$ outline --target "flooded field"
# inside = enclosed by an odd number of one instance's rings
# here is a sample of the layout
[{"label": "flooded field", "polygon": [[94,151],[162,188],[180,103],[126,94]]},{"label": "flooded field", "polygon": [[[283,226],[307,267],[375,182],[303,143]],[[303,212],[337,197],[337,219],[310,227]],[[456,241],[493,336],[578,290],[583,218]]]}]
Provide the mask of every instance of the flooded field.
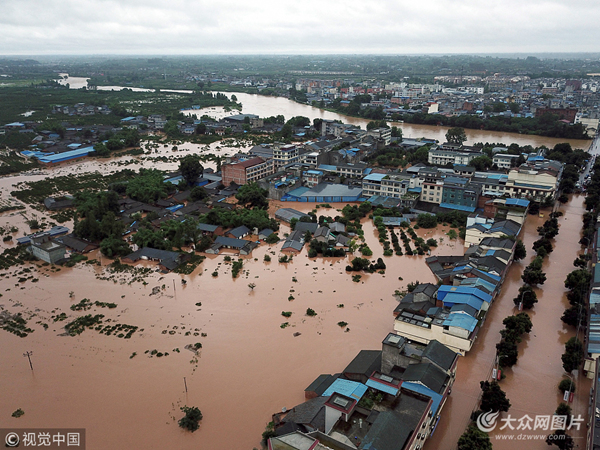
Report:
[{"label": "flooded field", "polygon": [[[222,256],[209,256],[191,276],[153,274],[147,278],[147,285],[97,280],[104,267],[83,264],[56,272],[32,265],[40,282],[15,282],[21,267],[5,272],[9,277],[2,278],[0,304],[12,313],[22,312],[35,332],[23,339],[5,332],[0,333],[2,376],[0,390],[5,393],[0,409],[0,417],[6,418],[19,407],[26,412],[18,421],[19,427],[87,427],[89,448],[224,448],[249,449],[259,446],[260,435],[272,414],[303,401],[303,389],[321,373],[334,373],[343,369],[360,349],[376,349],[393,326],[394,292],[412,281],[433,282],[435,277],[424,267],[424,256],[396,256],[384,258],[388,268],[385,274],[364,274],[360,283],[354,283],[344,269],[350,258],[307,259],[306,249],[287,264],[277,263],[278,248],[262,245],[244,260],[243,274],[233,281],[230,266]],[[118,304],[117,309],[93,308],[89,313],[106,315],[104,320],[137,326],[142,329],[126,340],[89,330],[76,337],[64,336],[64,322],[54,322],[52,317],[65,311],[70,320],[83,314],[68,309],[83,298]],[[204,415],[200,430],[193,434],[183,432],[176,424],[182,405],[197,405]],[[450,241],[441,230],[418,230],[422,236],[447,239],[433,253],[462,254],[462,242]],[[377,258],[384,252],[371,221],[364,219],[365,238]],[[196,361],[185,345],[203,343]],[[33,373],[22,354],[33,350]],[[170,355],[159,358],[144,353],[154,350]],[[307,307],[316,310],[317,317],[305,316]],[[336,325],[341,321],[347,322],[348,332]],[[273,257],[271,262],[262,261],[267,251]],[[300,209],[314,209],[314,204],[301,204]],[[283,310],[293,312],[289,319],[280,315]],[[327,215],[337,215],[334,210],[324,210]],[[40,323],[50,325],[45,332]],[[156,286],[160,293],[150,295]],[[184,376],[189,390],[185,393]]]},{"label": "flooded field", "polygon": [[[507,414],[519,419],[526,414],[533,418],[537,415],[551,415],[562,400],[562,395],[557,388],[559,382],[565,377],[560,356],[564,351],[564,343],[575,334],[573,328],[564,325],[560,319],[568,303],[564,281],[568,273],[576,268],[571,264],[582,247],[578,244],[582,223],[581,218],[584,211],[583,196],[572,196],[570,202],[560,208],[565,216],[559,218],[560,230],[556,240],[554,250],[545,261],[543,268],[548,280],[536,290],[539,302],[528,312],[533,323],[533,328],[529,336],[525,335],[519,346],[518,364],[506,370],[506,378],[500,382],[512,405]],[[520,277],[524,268],[529,264],[535,255],[531,249],[533,242],[539,238],[536,230],[548,217],[543,218],[529,215],[521,237],[529,254],[523,261],[514,263],[510,268],[501,292],[490,309],[485,325],[477,338],[472,351],[458,362],[457,378],[450,397],[444,408],[438,427],[433,437],[426,442],[425,450],[454,450],[458,439],[469,422],[469,415],[475,407],[481,392],[479,382],[491,378],[496,352],[495,344],[499,342],[503,318],[516,313],[513,301],[523,283]],[[570,404],[575,415],[580,414],[587,418],[591,381],[579,374],[575,377],[577,389],[574,402]],[[544,449],[548,447],[545,441],[514,442],[498,440],[494,436],[506,433],[497,430],[490,435],[494,449]],[[587,430],[584,423],[579,432],[570,432],[581,449],[585,446],[584,438]],[[516,431],[508,434],[520,434]],[[524,434],[533,434],[525,430]]]}]

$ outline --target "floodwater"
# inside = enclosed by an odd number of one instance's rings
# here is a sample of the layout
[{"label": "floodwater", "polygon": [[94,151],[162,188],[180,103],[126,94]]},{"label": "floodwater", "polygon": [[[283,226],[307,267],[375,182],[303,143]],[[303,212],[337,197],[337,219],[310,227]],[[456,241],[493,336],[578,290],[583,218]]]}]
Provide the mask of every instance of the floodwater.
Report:
[{"label": "floodwater", "polygon": [[[537,290],[538,302],[532,310],[527,311],[533,323],[533,330],[519,345],[519,361],[512,369],[506,369],[506,378],[499,383],[511,402],[511,409],[501,417],[510,416],[519,419],[526,414],[533,418],[537,415],[551,415],[562,400],[562,395],[557,388],[558,384],[566,375],[562,367],[561,357],[565,342],[575,334],[574,329],[563,324],[560,318],[568,304],[564,282],[568,273],[575,269],[572,262],[582,250],[579,243],[582,220],[584,196],[572,196],[570,202],[558,209],[564,212],[564,216],[559,218],[560,229],[553,252],[545,260],[543,268],[548,280]],[[475,409],[481,392],[479,382],[490,379],[496,352],[495,345],[500,339],[499,331],[503,328],[502,321],[506,316],[518,313],[514,307],[513,298],[517,297],[519,287],[523,284],[520,277],[524,268],[529,264],[535,255],[531,248],[534,241],[539,238],[536,230],[548,217],[549,209],[543,218],[528,216],[521,238],[526,246],[528,254],[525,260],[512,264],[501,292],[492,305],[484,326],[471,351],[459,361],[456,380],[451,395],[442,412],[441,419],[433,437],[426,442],[425,450],[455,450],[458,439],[469,422],[470,412]],[[495,436],[503,434],[539,434],[531,431],[516,431],[507,433],[498,429],[490,435],[494,449],[543,449],[548,448],[544,440],[521,442],[498,440]],[[575,377],[576,387],[576,396],[571,406],[575,415],[580,414],[587,420],[591,381],[578,373]],[[586,425],[584,421],[580,432],[570,432],[581,449],[585,446]],[[583,340],[581,332],[578,339]]]},{"label": "floodwater", "polygon": [[[413,281],[436,282],[421,256],[383,257],[388,267],[385,274],[363,274],[360,283],[354,283],[344,269],[352,257],[307,259],[305,250],[286,265],[277,262],[279,245],[270,247],[263,244],[245,259],[244,272],[234,281],[222,255],[208,257],[190,276],[154,273],[147,278],[148,285],[96,279],[104,267],[82,264],[55,272],[29,264],[39,282],[18,282],[20,267],[4,271],[0,283],[0,306],[12,313],[22,312],[35,332],[23,339],[0,331],[0,393],[0,427],[86,427],[89,449],[169,448],[248,449],[259,446],[260,435],[273,413],[303,402],[303,389],[320,374],[340,372],[361,349],[380,349],[382,339],[393,329],[394,291]],[[563,375],[560,358],[566,341],[574,333],[559,321],[566,304],[563,282],[577,253],[583,198],[575,196],[565,207],[556,249],[543,265],[549,279],[538,293],[540,301],[531,313],[535,329],[520,345],[520,360],[501,383],[512,403],[511,414],[552,414],[561,398],[556,387]],[[527,260],[513,265],[472,351],[459,362],[457,380],[433,439],[426,444],[428,449],[454,449],[479,396],[479,381],[490,376],[502,319],[514,311],[512,300],[521,284],[520,272],[532,258],[531,244],[537,239],[536,229],[544,220],[529,215],[523,237],[529,253]],[[126,340],[88,330],[78,337],[62,336],[64,322],[53,322],[51,316],[65,311],[71,320],[85,313],[68,309],[83,298],[118,303],[117,309],[94,308],[86,313],[103,314],[114,322],[139,326],[142,330]],[[83,160],[0,179],[1,197],[5,199],[15,183],[55,175],[99,170],[103,174],[124,168],[154,167],[173,171],[178,163],[124,156],[103,160]],[[247,112],[267,116],[283,114],[287,117],[297,115],[334,114],[284,99],[236,94]],[[241,149],[216,143],[208,147],[182,143],[174,153],[170,144],[149,156],[181,155],[202,150],[226,155]],[[182,405],[198,406],[205,415],[199,431],[190,435],[176,426]],[[462,241],[449,241],[447,228],[434,230],[416,230],[420,236],[445,239],[433,254],[463,254]],[[365,237],[376,259],[384,253],[371,221],[364,220]],[[574,413],[587,411],[588,381],[579,376]],[[26,234],[23,215],[13,212],[0,215],[0,224],[18,225],[18,235]],[[537,145],[548,138],[503,134],[502,142]],[[198,342],[204,345],[197,358],[183,347]],[[316,204],[278,204],[306,211],[315,208]],[[498,141],[491,135],[474,135],[467,133],[474,141]],[[22,354],[33,350],[33,373]],[[143,353],[155,349],[170,354],[160,358]],[[9,414],[21,407],[26,415],[14,420]],[[336,211],[318,208],[318,212],[335,217]],[[507,448],[507,442],[494,441],[495,448]],[[305,315],[307,307],[319,314],[312,318]],[[348,333],[336,324],[341,321],[348,322]],[[417,127],[442,133],[442,127]],[[288,320],[280,315],[283,310],[294,313]],[[96,252],[88,256],[109,263]],[[150,295],[153,287],[163,288],[157,295]],[[541,441],[525,448],[543,448]],[[421,135],[404,129],[405,136]],[[262,261],[268,251],[273,261]],[[258,107],[252,110],[251,96]],[[280,235],[289,230],[283,225]]]},{"label": "floodwater", "polygon": [[[336,120],[366,128],[368,120],[348,116],[293,101],[283,97],[264,96],[237,92],[222,92],[228,96],[235,95],[242,104],[244,113],[256,114],[263,118],[281,114],[287,119],[297,116],[307,116],[311,121],[316,118]],[[569,142],[573,148],[587,149],[592,141],[586,140],[564,139],[522,134],[466,129],[467,140],[466,144],[470,145],[478,142],[501,143],[507,146],[514,143],[536,147],[543,145],[551,148],[558,143]],[[390,124],[401,128],[405,137],[410,138],[422,138],[435,139],[444,143],[448,127],[399,123],[391,122]],[[183,112],[191,115],[196,113],[199,117],[204,114],[219,118],[225,115],[239,114],[236,110],[225,114],[222,108],[206,108],[199,110],[188,110]],[[62,84],[69,84],[71,88],[87,87],[88,78],[78,77],[68,77],[58,81]],[[125,88],[143,92],[148,92],[153,90],[143,88],[116,86],[97,86],[98,90],[120,90]],[[192,91],[178,90],[163,90],[169,92],[175,92],[188,93]],[[68,74],[59,74],[63,77]]]},{"label": "floodwater", "polygon": [[[303,104],[281,97],[274,97],[234,92],[222,92],[227,95],[235,94],[239,102],[243,103],[243,113],[254,114],[264,117],[283,115],[287,120],[295,116],[307,116],[311,121],[316,118],[336,120],[351,124],[360,126],[365,130],[369,120],[352,117]],[[468,139],[466,143],[470,145],[479,142],[502,143],[507,146],[514,143],[536,147],[543,145],[551,148],[558,143],[569,142],[575,148],[587,149],[592,141],[586,140],[572,140],[520,134],[466,129],[465,131]],[[445,135],[450,128],[446,127],[389,122],[402,129],[404,138],[419,138],[423,137],[445,142]],[[222,108],[206,108],[202,110],[189,110],[184,113],[198,115],[207,114],[214,117],[222,117],[226,115],[238,114],[237,110],[225,114]]]},{"label": "floodwater", "polygon": [[[12,313],[22,312],[35,332],[23,339],[5,332],[0,333],[0,363],[2,367],[0,421],[1,426],[38,427],[86,427],[89,449],[168,448],[249,449],[259,446],[260,435],[273,413],[303,402],[303,391],[319,374],[340,372],[361,349],[378,349],[384,336],[393,329],[394,291],[413,281],[434,282],[434,276],[425,268],[424,256],[384,257],[388,268],[385,274],[363,274],[361,283],[354,283],[344,269],[352,257],[307,259],[305,250],[286,265],[277,262],[279,245],[270,247],[263,244],[244,260],[244,272],[233,281],[223,256],[209,256],[191,276],[151,274],[147,286],[98,280],[95,276],[103,268],[84,264],[55,273],[36,265],[38,282],[16,283],[21,266],[7,271],[13,276],[2,279],[0,304]],[[78,337],[62,336],[64,322],[53,322],[50,316],[65,312],[70,320],[85,313],[103,314],[114,322],[136,325],[145,330],[126,340],[88,330]],[[176,424],[182,405],[198,406],[204,415],[200,430],[192,434],[181,431]],[[441,230],[417,230],[421,236],[445,238],[434,254],[462,254],[462,241],[450,241]],[[85,298],[119,304],[116,309],[94,308],[87,312],[71,312],[69,306]],[[365,238],[377,259],[384,252],[371,221],[364,219]],[[196,362],[185,346],[198,342],[204,344]],[[33,373],[22,354],[33,350]],[[168,356],[150,358],[144,351],[169,352]],[[18,421],[9,417],[19,407],[26,413]],[[316,208],[314,204],[290,205],[305,210]],[[319,314],[312,318],[305,315],[306,308],[312,308]],[[330,209],[318,209],[331,217],[339,213]],[[157,295],[149,295],[156,286],[165,288]],[[283,310],[294,313],[289,319],[280,315]],[[208,334],[204,336],[184,335],[188,331]],[[348,332],[336,324],[341,321],[347,322]],[[262,261],[268,251],[273,261]],[[50,325],[46,332],[37,321]],[[280,235],[289,230],[283,225]],[[331,205],[340,210],[344,205]],[[280,328],[285,321],[290,327]],[[216,269],[218,277],[210,276]]]}]

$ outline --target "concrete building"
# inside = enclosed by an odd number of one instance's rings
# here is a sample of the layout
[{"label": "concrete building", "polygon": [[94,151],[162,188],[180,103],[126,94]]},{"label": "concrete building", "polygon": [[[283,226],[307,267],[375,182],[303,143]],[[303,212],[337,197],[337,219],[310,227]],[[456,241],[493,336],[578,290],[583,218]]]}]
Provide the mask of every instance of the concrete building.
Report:
[{"label": "concrete building", "polygon": [[297,163],[299,160],[299,147],[293,144],[287,144],[283,145],[280,143],[274,143],[273,146],[273,161],[274,169],[276,170],[283,166],[293,163]]},{"label": "concrete building", "polygon": [[428,163],[431,164],[440,165],[444,166],[450,164],[454,165],[455,164],[469,165],[473,159],[483,155],[480,149],[474,150],[464,149],[452,149],[444,147],[429,150],[428,159]]},{"label": "concrete building", "polygon": [[260,157],[257,157],[243,161],[238,161],[222,165],[222,182],[225,186],[229,186],[232,182],[238,185],[244,185],[263,178],[273,173],[273,160],[266,160]]},{"label": "concrete building", "polygon": [[555,198],[557,190],[563,171],[563,164],[556,161],[543,160],[539,161],[533,161],[510,170],[504,192],[514,198],[525,198],[536,201],[542,201],[548,196]]},{"label": "concrete building", "polygon": [[494,155],[492,159],[494,164],[496,164],[499,169],[509,169],[514,166],[516,161],[519,157],[519,155],[515,155],[504,153],[499,153]]},{"label": "concrete building", "polygon": [[59,260],[64,259],[66,249],[65,245],[52,241],[48,233],[40,233],[30,238],[30,245],[27,250],[37,258],[51,264],[56,264]]}]

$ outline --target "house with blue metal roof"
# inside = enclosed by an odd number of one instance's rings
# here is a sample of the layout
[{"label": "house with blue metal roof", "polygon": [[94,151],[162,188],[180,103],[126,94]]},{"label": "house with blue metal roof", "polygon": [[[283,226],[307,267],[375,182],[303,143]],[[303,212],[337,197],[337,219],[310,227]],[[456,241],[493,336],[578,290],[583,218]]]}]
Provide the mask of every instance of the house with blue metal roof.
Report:
[{"label": "house with blue metal roof", "polygon": [[55,154],[44,154],[44,156],[39,156],[38,159],[40,163],[47,164],[54,164],[68,161],[88,156],[95,151],[93,147],[86,147]]},{"label": "house with blue metal roof", "polygon": [[365,384],[354,381],[338,378],[328,387],[322,395],[324,397],[329,397],[336,393],[352,398],[359,402],[363,396],[368,388]]},{"label": "house with blue metal roof", "polygon": [[471,295],[479,299],[491,304],[492,296],[477,288],[478,287],[460,286],[446,285],[442,285],[438,287],[437,296],[438,300],[447,301],[447,296],[454,294],[462,294]]}]

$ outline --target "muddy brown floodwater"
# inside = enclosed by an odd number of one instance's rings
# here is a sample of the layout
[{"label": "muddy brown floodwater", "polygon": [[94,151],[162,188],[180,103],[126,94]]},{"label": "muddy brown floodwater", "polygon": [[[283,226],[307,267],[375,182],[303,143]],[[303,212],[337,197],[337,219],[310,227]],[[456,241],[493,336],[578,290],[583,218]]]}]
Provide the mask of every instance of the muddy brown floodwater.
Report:
[{"label": "muddy brown floodwater", "polygon": [[[527,414],[533,418],[537,415],[551,415],[562,400],[562,395],[556,386],[566,375],[562,367],[561,357],[565,342],[575,334],[573,328],[563,324],[560,318],[568,304],[564,282],[568,273],[576,268],[571,264],[581,250],[579,243],[584,207],[584,196],[572,196],[570,202],[559,208],[565,215],[559,218],[560,232],[556,239],[554,251],[545,260],[543,267],[548,279],[537,291],[539,301],[532,310],[528,311],[533,323],[533,330],[519,345],[519,360],[514,367],[506,370],[506,378],[499,383],[511,402],[511,407],[504,417],[508,414],[517,419]],[[535,255],[531,247],[539,237],[536,230],[548,217],[549,210],[543,211],[545,217],[528,216],[521,238],[526,246],[528,254],[525,260],[512,264],[500,294],[491,307],[490,312],[471,352],[459,360],[456,380],[451,395],[442,412],[441,419],[433,437],[426,442],[424,450],[455,450],[457,441],[468,423],[470,414],[475,407],[481,392],[479,382],[490,378],[496,351],[495,346],[500,339],[499,331],[503,328],[502,321],[505,317],[517,313],[513,301],[523,283],[520,277],[525,266],[529,264]],[[498,436],[502,434],[540,434],[532,431],[515,431],[507,433],[497,429],[489,435],[495,450],[524,449],[548,449],[544,440],[520,442],[500,440]],[[575,377],[576,395],[571,406],[575,415],[580,414],[587,419],[591,381],[580,374]],[[580,448],[585,448],[585,421],[580,430],[571,432]]]},{"label": "muddy brown floodwater", "polygon": [[[248,449],[259,446],[260,436],[272,414],[304,401],[303,391],[319,374],[340,372],[361,349],[379,349],[384,336],[393,329],[394,289],[404,289],[409,281],[434,282],[434,277],[424,264],[424,256],[396,256],[383,258],[388,266],[386,274],[364,274],[360,283],[354,283],[344,269],[350,258],[307,259],[306,250],[284,265],[277,261],[279,246],[260,245],[244,262],[244,272],[234,281],[222,255],[208,257],[191,276],[153,273],[147,283],[120,284],[95,278],[104,268],[83,264],[51,273],[47,267],[26,266],[37,270],[38,283],[16,281],[22,268],[11,268],[0,281],[1,305],[12,313],[23,312],[34,332],[24,339],[3,331],[0,335],[0,393],[0,426],[39,427],[86,427],[89,449],[173,448]],[[138,326],[143,330],[127,340],[89,330],[76,337],[63,336],[65,322],[54,322],[51,316],[65,312],[70,320],[84,314],[103,314],[114,322]],[[176,424],[182,405],[198,406],[204,415],[199,432],[183,432]],[[441,230],[417,230],[427,237],[446,238],[433,254],[463,254],[461,241],[450,241]],[[94,308],[86,312],[72,312],[69,307],[83,298],[118,303],[117,309]],[[377,259],[384,252],[371,221],[364,219],[365,238]],[[186,344],[203,343],[196,363]],[[22,353],[33,350],[33,373]],[[168,356],[150,358],[146,351],[169,352]],[[9,415],[20,407],[26,414],[17,420]],[[275,252],[270,263],[262,261],[266,252]],[[316,318],[304,315],[308,307],[318,312]],[[302,209],[313,209],[314,204],[290,205]],[[342,320],[348,323],[348,333],[336,324]],[[289,310],[294,314],[287,320],[280,312]],[[150,295],[155,286],[163,287],[158,295]],[[321,210],[325,214],[335,216],[337,211]],[[253,291],[248,286],[249,282],[257,284]],[[45,332],[40,323],[50,325]],[[184,376],[189,390],[185,393]],[[282,330],[283,322],[291,324]]]}]

